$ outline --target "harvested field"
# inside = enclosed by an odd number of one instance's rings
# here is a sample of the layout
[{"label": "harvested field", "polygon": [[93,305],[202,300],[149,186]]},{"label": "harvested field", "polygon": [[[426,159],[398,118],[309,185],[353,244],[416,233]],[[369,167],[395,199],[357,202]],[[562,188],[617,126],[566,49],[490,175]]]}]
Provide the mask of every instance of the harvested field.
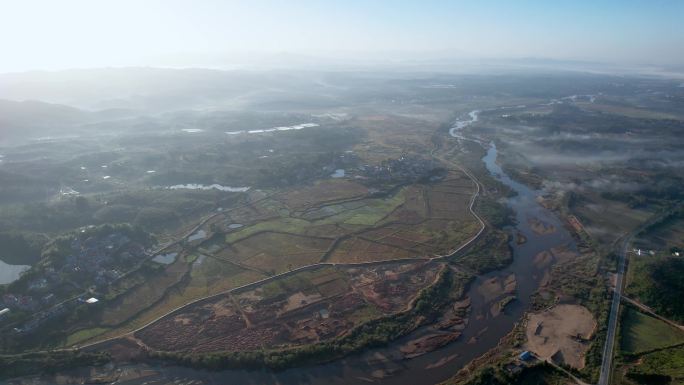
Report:
[{"label": "harvested field", "polygon": [[579,370],[585,366],[584,358],[589,346],[586,341],[592,338],[597,326],[596,321],[590,311],[582,305],[559,305],[540,313],[531,314],[528,321],[526,331],[527,341],[525,348],[537,354],[542,360],[552,358],[556,363],[568,365]]},{"label": "harvested field", "polygon": [[233,244],[220,253],[221,257],[231,260],[235,260],[258,270],[280,273],[299,266],[311,264],[318,262],[327,249],[332,245],[333,239],[328,239],[270,232],[263,232],[255,235]]},{"label": "harvested field", "polygon": [[425,192],[426,197],[429,209],[429,215],[433,218],[445,218],[451,220],[459,220],[464,221],[471,217],[468,209],[470,196],[472,195],[475,187],[469,179],[464,175],[451,172],[445,180],[430,186]]},{"label": "harvested field", "polygon": [[260,279],[264,278],[265,275],[250,271],[230,263],[222,261],[213,257],[205,256],[200,264],[194,264],[191,274],[191,278],[186,290],[194,290],[203,291],[207,295],[215,293]]},{"label": "harvested field", "polygon": [[[249,224],[225,232],[225,244],[216,244],[216,237],[206,244],[213,249],[204,249],[220,258],[266,274],[280,273],[324,260],[335,262],[361,262],[400,259],[446,253],[456,247],[477,232],[479,225],[467,209],[474,186],[465,174],[453,170],[441,181],[428,184],[416,184],[402,188],[392,196],[380,198],[364,197],[366,187],[347,181],[325,181],[313,186],[282,194],[277,198],[292,208],[296,206],[297,210],[286,210],[288,215],[255,222],[247,216],[261,212],[282,213],[282,204],[269,198],[231,213],[224,223]],[[272,210],[260,210],[259,206],[269,206]],[[334,193],[329,191],[333,187],[342,189]]]},{"label": "harvested field", "polygon": [[405,202],[403,207],[404,211],[411,212],[415,213],[417,217],[423,217],[427,216],[428,205],[427,200],[425,194],[426,186],[414,185],[416,186],[410,186],[406,189]]},{"label": "harvested field", "polygon": [[[201,243],[197,252],[206,255],[189,275],[189,280],[160,305],[146,310],[141,317],[147,319],[174,304],[204,296],[321,261],[348,263],[391,260],[430,256],[449,252],[476,233],[480,227],[467,209],[475,186],[461,171],[452,171],[442,181],[426,184],[415,184],[398,189],[393,195],[380,198],[370,198],[366,187],[349,180],[325,180],[314,185],[262,198],[252,203],[219,215],[204,227],[207,232],[215,235]],[[298,272],[231,295],[232,302],[213,309],[192,305],[138,333],[143,342],[164,335],[172,336],[152,343],[155,350],[204,351],[244,350],[316,342],[344,334],[362,322],[406,309],[420,290],[435,281],[439,264],[411,263],[359,267],[358,274],[342,268],[322,268]],[[235,321],[231,332],[217,324],[228,321],[225,317],[238,319],[247,326],[240,328]],[[168,332],[180,327],[188,330],[178,335]],[[454,315],[453,325],[456,331],[462,324]],[[196,313],[209,314],[199,319]]]},{"label": "harvested field", "polygon": [[226,214],[225,213],[223,224],[226,227],[233,223],[239,223],[243,224],[256,222],[279,216],[277,210],[271,210],[266,207],[264,202],[253,204],[241,207]]},{"label": "harvested field", "polygon": [[279,195],[277,199],[284,203],[287,207],[294,211],[316,206],[322,203],[344,200],[352,198],[365,196],[369,192],[366,187],[357,183],[345,180],[324,180],[314,185]]},{"label": "harvested field", "polygon": [[170,265],[160,274],[156,274],[146,279],[145,282],[128,291],[122,296],[113,301],[111,305],[106,307],[102,315],[102,326],[116,326],[126,321],[137,314],[143,311],[162,298],[167,289],[180,282],[183,277],[189,270],[189,264],[185,263],[182,258],[178,258],[175,263]]},{"label": "harvested field", "polygon": [[347,263],[397,259],[413,257],[417,254],[411,251],[363,239],[359,237],[354,237],[340,243],[331,255],[329,259],[330,262],[342,262]]}]

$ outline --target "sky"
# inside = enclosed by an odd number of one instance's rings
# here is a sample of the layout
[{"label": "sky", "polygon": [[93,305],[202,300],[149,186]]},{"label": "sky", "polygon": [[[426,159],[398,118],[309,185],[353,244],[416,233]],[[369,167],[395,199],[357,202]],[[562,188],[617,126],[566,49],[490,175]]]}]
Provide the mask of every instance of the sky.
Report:
[{"label": "sky", "polygon": [[258,58],[262,55],[279,54],[334,58],[401,58],[430,57],[525,58],[530,57],[628,64],[684,65],[684,1],[585,0],[486,0],[458,1],[302,0],[0,0],[0,72],[119,66],[211,66],[221,57],[221,64],[229,64],[232,58]]}]

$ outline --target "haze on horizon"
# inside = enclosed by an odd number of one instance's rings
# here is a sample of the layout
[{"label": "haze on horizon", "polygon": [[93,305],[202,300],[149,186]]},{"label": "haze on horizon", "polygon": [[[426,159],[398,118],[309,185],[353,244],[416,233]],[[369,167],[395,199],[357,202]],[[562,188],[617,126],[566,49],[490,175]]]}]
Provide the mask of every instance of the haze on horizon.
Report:
[{"label": "haze on horizon", "polygon": [[684,26],[684,1],[546,1],[536,0],[514,1],[491,0],[481,1],[319,1],[307,0],[284,2],[274,0],[236,1],[204,0],[140,1],[132,0],[104,1],[82,0],[0,0],[0,46],[3,50],[0,72],[99,67],[140,66],[214,67],[225,68],[270,56],[271,63],[295,58],[324,58],[349,61],[380,60],[390,61],[449,58],[542,58],[589,61],[626,65],[654,65],[679,68],[684,64]]}]

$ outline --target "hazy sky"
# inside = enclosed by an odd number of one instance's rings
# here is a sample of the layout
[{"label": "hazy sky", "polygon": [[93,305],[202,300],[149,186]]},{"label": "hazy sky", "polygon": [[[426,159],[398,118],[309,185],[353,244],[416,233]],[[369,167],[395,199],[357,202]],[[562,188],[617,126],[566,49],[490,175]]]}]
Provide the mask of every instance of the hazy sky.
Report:
[{"label": "hazy sky", "polygon": [[157,65],[171,62],[169,58],[187,58],[187,62],[201,66],[202,54],[227,54],[251,52],[282,52],[329,56],[344,56],[374,54],[390,51],[407,54],[456,55],[512,58],[525,57],[592,60],[622,63],[684,64],[684,1],[577,0],[573,1],[551,0],[394,1],[352,0],[325,1],[271,0],[102,0],[0,0],[0,72],[34,69],[135,65]]}]

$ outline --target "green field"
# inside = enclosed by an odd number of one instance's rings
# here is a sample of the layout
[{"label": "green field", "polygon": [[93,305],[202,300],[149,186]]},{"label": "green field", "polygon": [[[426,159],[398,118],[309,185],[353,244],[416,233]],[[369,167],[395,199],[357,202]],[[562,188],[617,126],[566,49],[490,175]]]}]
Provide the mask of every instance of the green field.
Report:
[{"label": "green field", "polygon": [[66,341],[64,345],[67,346],[71,346],[73,345],[100,335],[109,330],[110,329],[104,328],[99,328],[95,328],[80,330],[68,336]]},{"label": "green field", "polygon": [[[657,378],[663,383],[672,384],[670,385],[684,384],[684,347],[679,346],[644,355],[641,357],[640,364],[630,369],[628,375],[631,377],[639,377],[646,380],[641,383],[648,383],[649,379]],[[663,380],[661,376],[665,376],[670,377]]]},{"label": "green field", "polygon": [[405,195],[403,189],[391,197],[386,199],[366,199],[357,203],[353,209],[346,209],[340,205],[323,206],[330,208],[331,215],[315,220],[306,220],[295,218],[287,217],[265,221],[243,228],[238,231],[230,233],[226,236],[226,243],[234,243],[257,233],[265,231],[282,231],[294,234],[305,235],[308,230],[315,226],[327,225],[344,223],[354,225],[358,225],[373,226],[398,207],[405,202]]},{"label": "green field", "polygon": [[684,333],[657,319],[637,311],[632,308],[627,307],[624,312],[621,325],[621,350],[626,353],[633,354],[640,353],[684,343]]},{"label": "green field", "polygon": [[233,243],[246,238],[259,232],[268,231],[282,231],[294,234],[305,234],[305,232],[310,225],[309,221],[293,218],[282,218],[278,219],[272,220],[257,223],[257,224],[244,228],[237,232],[229,233],[226,237],[226,243]]},{"label": "green field", "polygon": [[681,300],[681,294],[684,290],[684,259],[657,255],[652,257],[631,258],[629,270],[627,277],[628,281],[626,288],[627,295],[633,298],[637,298],[643,303],[649,306],[658,314],[679,323],[684,322],[684,304]]}]

